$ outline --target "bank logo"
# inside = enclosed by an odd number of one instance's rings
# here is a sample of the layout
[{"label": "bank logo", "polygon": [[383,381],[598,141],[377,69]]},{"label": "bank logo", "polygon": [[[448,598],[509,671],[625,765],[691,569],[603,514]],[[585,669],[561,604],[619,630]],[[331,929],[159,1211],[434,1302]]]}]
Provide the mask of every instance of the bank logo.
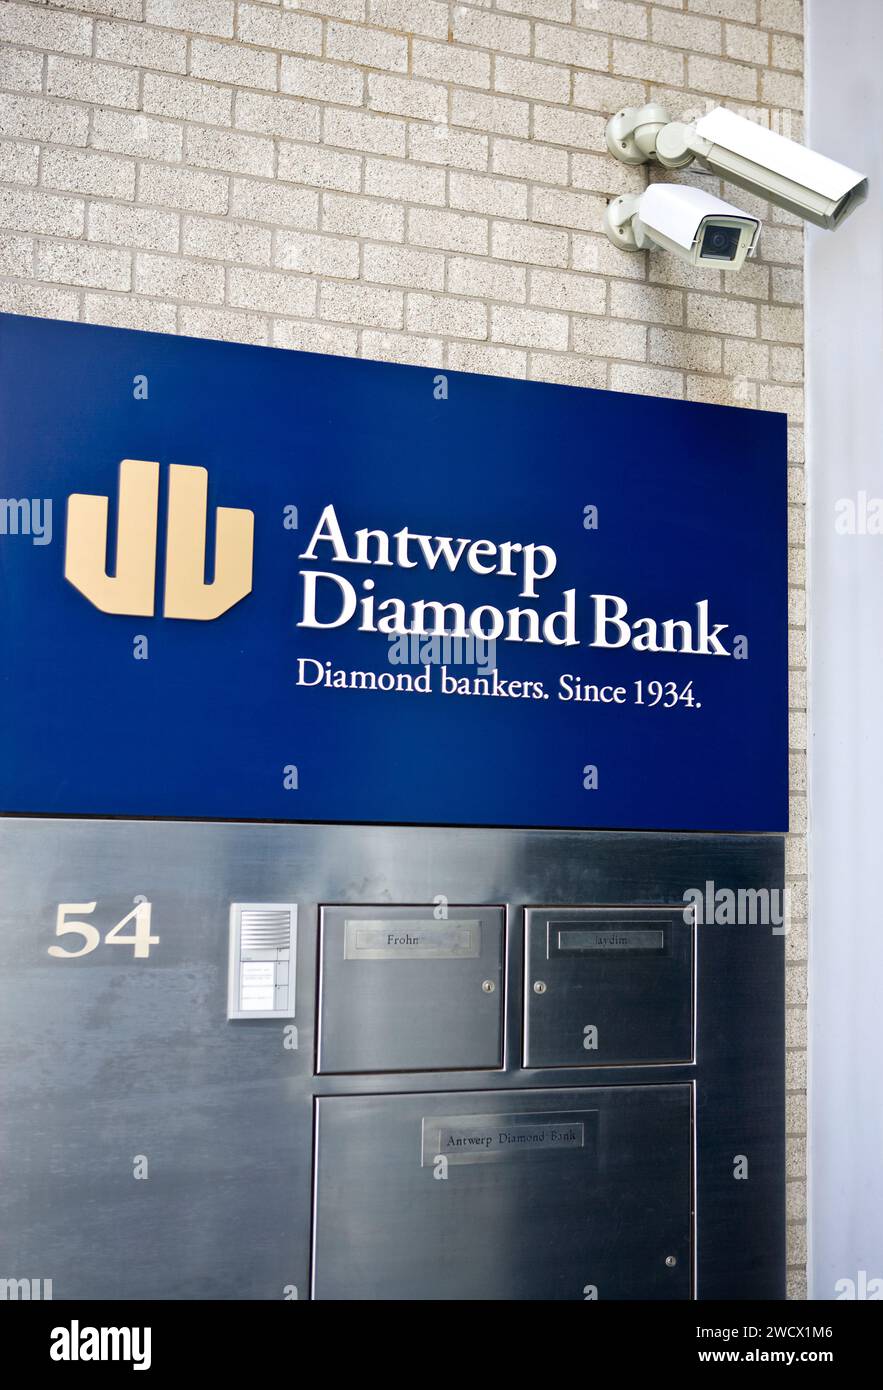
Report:
[{"label": "bank logo", "polygon": [[[103,612],[136,616],[154,616],[159,497],[159,462],[125,459],[120,463],[115,573],[107,574],[108,497],[75,493],[68,500],[64,575],[91,603]],[[217,507],[214,578],[205,583],[208,477],[206,468],[172,464],[169,473],[163,616],[173,618],[212,621],[252,591],[254,513],[249,509]]]}]

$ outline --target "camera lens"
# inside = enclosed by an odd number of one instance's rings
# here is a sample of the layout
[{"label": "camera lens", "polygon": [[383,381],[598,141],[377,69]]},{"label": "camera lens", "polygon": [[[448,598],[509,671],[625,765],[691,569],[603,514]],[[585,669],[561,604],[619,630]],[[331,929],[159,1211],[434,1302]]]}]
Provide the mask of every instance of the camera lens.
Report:
[{"label": "camera lens", "polygon": [[741,228],[734,226],[723,226],[710,222],[705,226],[700,253],[701,259],[714,259],[732,261],[736,259],[738,251],[741,233]]}]

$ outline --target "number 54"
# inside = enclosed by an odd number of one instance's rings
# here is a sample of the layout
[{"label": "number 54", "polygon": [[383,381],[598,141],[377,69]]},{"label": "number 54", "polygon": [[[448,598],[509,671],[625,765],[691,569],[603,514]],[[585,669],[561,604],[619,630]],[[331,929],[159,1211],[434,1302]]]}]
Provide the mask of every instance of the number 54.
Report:
[{"label": "number 54", "polygon": [[[148,958],[151,945],[159,943],[159,937],[150,934],[152,903],[141,902],[107,932],[104,938],[105,944],[132,945],[134,958]],[[86,903],[63,903],[58,905],[55,933],[58,937],[75,933],[83,937],[83,945],[79,950],[67,949],[58,945],[49,946],[48,953],[53,957],[70,959],[83,956],[95,950],[101,942],[101,935],[95,925],[87,922],[67,920],[71,913],[92,913],[96,907],[96,902]],[[133,922],[133,932],[128,935],[122,935],[123,929],[128,922]]]}]

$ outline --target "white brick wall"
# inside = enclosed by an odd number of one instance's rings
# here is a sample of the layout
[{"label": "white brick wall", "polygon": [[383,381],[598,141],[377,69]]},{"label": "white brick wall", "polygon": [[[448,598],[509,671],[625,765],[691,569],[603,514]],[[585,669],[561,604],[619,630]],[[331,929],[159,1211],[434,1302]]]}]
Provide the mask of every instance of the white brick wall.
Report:
[{"label": "white brick wall", "polygon": [[797,919],[788,943],[789,1201],[792,1292],[804,1292],[805,978],[805,645],[802,398],[802,232],[798,223],[737,192],[765,218],[759,260],[735,277],[691,270],[664,256],[630,256],[611,248],[600,230],[606,197],[641,186],[643,174],[617,165],[605,154],[605,119],[619,104],[662,98],[678,116],[722,101],[799,138],[802,98],[802,0],[472,0],[238,0],[0,0],[0,308],[19,312],[781,410],[790,412],[793,825],[787,855]]}]

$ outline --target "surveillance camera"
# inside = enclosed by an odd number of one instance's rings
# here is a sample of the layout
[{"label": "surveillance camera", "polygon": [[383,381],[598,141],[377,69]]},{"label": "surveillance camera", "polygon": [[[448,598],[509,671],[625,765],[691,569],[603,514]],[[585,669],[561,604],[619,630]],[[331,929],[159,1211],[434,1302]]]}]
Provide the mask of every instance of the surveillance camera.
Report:
[{"label": "surveillance camera", "polygon": [[658,183],[650,185],[641,195],[625,195],[615,199],[608,205],[605,221],[609,239],[623,249],[633,250],[664,248],[689,264],[720,269],[738,270],[756,246],[760,228],[759,220],[722,200],[694,187]]},{"label": "surveillance camera", "polygon": [[654,102],[642,108],[628,108],[612,118],[607,127],[607,148],[623,162],[635,164],[654,160],[668,168],[682,168],[696,159],[716,175],[818,226],[835,229],[867,196],[868,184],[864,175],[721,107],[689,124],[670,120],[664,108]]}]

